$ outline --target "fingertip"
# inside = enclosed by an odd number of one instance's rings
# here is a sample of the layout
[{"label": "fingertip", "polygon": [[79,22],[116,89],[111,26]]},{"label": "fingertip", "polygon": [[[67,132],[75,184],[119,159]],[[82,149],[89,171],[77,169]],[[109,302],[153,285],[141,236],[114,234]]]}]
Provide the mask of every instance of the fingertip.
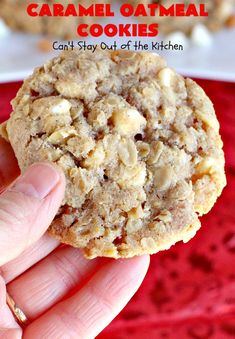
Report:
[{"label": "fingertip", "polygon": [[53,171],[57,173],[58,178],[58,182],[63,183],[65,182],[65,176],[64,172],[57,164],[52,162],[40,161],[41,162],[37,162],[31,165],[28,170],[35,169],[36,169],[40,172],[41,169],[46,168],[52,169]]},{"label": "fingertip", "polygon": [[64,196],[66,187],[66,179],[64,171],[56,164],[54,163],[50,163],[40,162],[39,165],[45,165],[51,167],[56,171],[58,176],[59,176],[58,182],[54,188],[48,196],[56,194],[60,196],[61,203]]},{"label": "fingertip", "polygon": [[57,164],[52,162],[41,161],[36,163],[35,163],[30,166],[33,167],[38,167],[43,166],[43,167],[45,166],[51,168],[57,172],[58,176],[59,176],[61,181],[65,181],[65,177],[64,172]]},{"label": "fingertip", "polygon": [[146,254],[146,255],[139,256],[137,257],[139,260],[141,264],[142,262],[142,265],[149,266],[150,262],[150,255]]},{"label": "fingertip", "polygon": [[66,180],[64,171],[56,164],[51,162],[40,162],[33,165],[31,166],[45,166],[50,167],[55,171],[56,171],[58,176],[58,180],[57,185],[56,185],[54,190],[60,188],[64,193],[66,185]]},{"label": "fingertip", "polygon": [[134,256],[134,257],[118,259],[117,261],[119,261],[121,263],[133,266],[144,267],[148,267],[150,262],[150,256],[148,255],[142,255],[140,256]]},{"label": "fingertip", "polygon": [[145,271],[145,275],[147,273],[150,263],[150,255],[143,255],[139,257],[141,262],[140,263]]},{"label": "fingertip", "polygon": [[115,277],[116,283],[117,285],[121,286],[124,284],[126,291],[127,289],[131,293],[139,287],[143,280],[148,270],[150,260],[148,255],[144,255],[140,256],[136,256],[131,258],[127,258],[123,259],[113,260],[104,265],[97,274],[96,278],[102,280],[106,289],[106,285],[109,285],[110,280],[112,284],[113,277]]},{"label": "fingertip", "polygon": [[53,194],[58,191],[58,188],[64,188],[65,184],[65,180],[63,172],[59,168],[59,167],[51,163],[47,162],[40,162],[32,165],[18,178],[10,190],[16,192],[23,194],[26,196],[38,199],[38,200],[42,200]]},{"label": "fingertip", "polygon": [[141,256],[137,256],[130,258],[126,259],[122,259],[124,262],[125,260],[127,261],[127,265],[134,271],[138,274],[142,276],[145,276],[149,267],[150,261],[150,256],[148,255],[143,255]]},{"label": "fingertip", "polygon": [[150,255],[145,255],[141,256],[144,258],[142,258],[143,262],[143,267],[145,271],[144,276],[147,274],[150,264]]}]

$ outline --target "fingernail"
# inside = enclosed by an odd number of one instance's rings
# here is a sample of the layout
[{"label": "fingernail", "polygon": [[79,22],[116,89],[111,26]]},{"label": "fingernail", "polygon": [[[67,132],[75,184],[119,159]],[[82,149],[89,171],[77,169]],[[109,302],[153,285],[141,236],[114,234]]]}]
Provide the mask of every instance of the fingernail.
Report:
[{"label": "fingernail", "polygon": [[38,199],[43,199],[53,190],[60,180],[60,175],[58,171],[54,166],[49,164],[43,163],[33,165],[28,169],[24,175],[19,178],[11,189],[11,191],[18,192],[22,193],[30,197]]}]

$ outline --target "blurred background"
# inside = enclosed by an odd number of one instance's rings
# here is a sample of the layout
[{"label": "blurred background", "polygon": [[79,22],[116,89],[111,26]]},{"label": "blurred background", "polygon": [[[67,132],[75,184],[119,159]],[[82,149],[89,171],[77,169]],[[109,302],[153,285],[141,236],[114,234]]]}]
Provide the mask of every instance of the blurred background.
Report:
[{"label": "blurred background", "polygon": [[[147,339],[153,338],[188,339],[218,339],[235,338],[235,217],[234,212],[235,190],[235,154],[234,150],[235,140],[235,18],[232,10],[233,0],[208,0],[211,16],[211,23],[198,21],[188,26],[180,21],[172,24],[169,20],[165,23],[161,20],[160,29],[166,33],[154,39],[133,38],[149,45],[153,42],[170,41],[184,45],[184,51],[157,51],[168,59],[168,65],[184,75],[194,77],[213,102],[220,124],[226,159],[226,171],[228,184],[212,211],[202,219],[202,228],[188,244],[177,244],[169,250],[152,256],[150,268],[142,286],[124,310],[97,338],[102,339]],[[76,28],[79,19],[53,18],[49,20],[30,19],[24,12],[29,1],[0,0],[0,123],[8,118],[11,111],[10,100],[15,96],[25,77],[31,73],[34,68],[58,53],[50,48],[53,40],[84,40],[76,37]],[[102,41],[112,44],[115,39],[119,45],[131,39],[103,38],[88,38],[85,42],[97,44]],[[117,12],[121,2],[111,1],[117,13],[115,18],[116,23],[132,22],[130,18],[122,19]],[[101,24],[106,25],[110,20],[95,20]],[[77,2],[63,0],[58,3]],[[133,22],[137,23],[144,21],[140,19]],[[154,2],[145,0],[141,3]]]},{"label": "blurred background", "polygon": [[[184,75],[216,80],[235,81],[235,64],[234,60],[235,52],[235,21],[234,0],[197,0],[192,2],[198,4],[205,1],[209,14],[208,18],[202,17],[131,17],[125,18],[120,15],[119,9],[123,2],[129,2],[136,6],[140,3],[147,5],[151,3],[161,3],[168,7],[173,3],[190,3],[190,0],[160,0],[156,1],[146,0],[118,0],[114,1],[104,0],[83,0],[79,2],[86,6],[97,3],[111,3],[112,8],[115,12],[115,17],[105,18],[79,17],[31,17],[27,14],[26,7],[32,2],[28,0],[0,0],[0,82],[21,80],[31,73],[33,68],[44,63],[48,59],[59,53],[52,49],[52,42],[56,40],[62,43],[70,41],[84,41],[76,33],[78,24],[84,22],[88,24],[97,23],[104,26],[109,23],[120,24],[134,23],[138,24],[142,23],[149,24],[153,22],[158,22],[160,35],[154,38],[122,37],[108,38],[104,36],[97,38],[89,37],[85,40],[87,44],[97,44],[102,41],[111,46],[115,40],[119,47],[130,40],[148,44],[150,52],[152,43],[168,43],[182,45],[184,50],[165,50],[153,51],[163,55],[167,60],[170,66]],[[69,3],[79,4],[77,0],[61,0],[56,2],[65,6]],[[45,2],[52,6],[54,0],[42,1],[37,1],[39,5]]]}]

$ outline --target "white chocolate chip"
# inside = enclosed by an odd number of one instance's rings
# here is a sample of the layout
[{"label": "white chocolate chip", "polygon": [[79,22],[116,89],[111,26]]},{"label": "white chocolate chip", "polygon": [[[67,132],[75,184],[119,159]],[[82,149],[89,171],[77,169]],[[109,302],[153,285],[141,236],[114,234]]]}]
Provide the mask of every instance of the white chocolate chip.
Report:
[{"label": "white chocolate chip", "polygon": [[57,104],[51,107],[51,112],[54,114],[61,114],[66,113],[70,110],[71,106],[71,104],[68,100],[64,99],[61,99]]},{"label": "white chocolate chip", "polygon": [[122,187],[125,188],[133,186],[135,187],[138,186],[143,186],[145,182],[146,176],[146,169],[144,164],[138,164],[137,162],[136,166],[132,167],[128,167],[120,166],[120,174],[118,179],[117,180],[118,184]]},{"label": "white chocolate chip", "polygon": [[234,13],[234,1],[226,0],[228,1],[224,1],[220,2],[218,11],[219,11],[221,17],[223,17],[225,19],[229,17],[232,13],[233,11]]},{"label": "white chocolate chip", "polygon": [[211,46],[213,42],[213,38],[212,35],[205,25],[201,24],[196,24],[198,25],[195,25],[192,31],[191,36],[192,41],[195,46],[203,47],[207,47]]},{"label": "white chocolate chip", "polygon": [[206,157],[197,165],[196,169],[196,173],[199,174],[211,174],[215,171],[216,165],[216,160],[214,158],[210,157]]},{"label": "white chocolate chip", "polygon": [[6,25],[2,19],[0,19],[0,37],[3,38],[9,35],[10,35],[11,31],[10,30]]},{"label": "white chocolate chip", "polygon": [[64,143],[69,138],[77,135],[77,131],[74,128],[70,127],[66,127],[52,133],[48,138],[48,141],[55,145],[57,144]]},{"label": "white chocolate chip", "polygon": [[59,97],[52,96],[48,97],[40,98],[34,101],[33,104],[32,110],[30,111],[30,115],[34,121],[40,118],[43,128],[46,133],[51,134],[60,127],[62,128],[71,124],[72,120],[70,114],[71,103],[67,100]]},{"label": "white chocolate chip", "polygon": [[124,108],[113,112],[112,119],[114,124],[114,128],[122,135],[134,135],[142,131],[142,130],[146,125],[146,120],[136,109],[128,108]]},{"label": "white chocolate chip", "polygon": [[158,190],[166,190],[170,188],[172,181],[172,179],[174,172],[172,168],[173,167],[166,166],[164,167],[155,169],[154,172],[154,181],[155,185]]},{"label": "white chocolate chip", "polygon": [[166,67],[167,68],[163,68],[158,74],[158,77],[162,86],[169,87],[171,86],[171,82],[174,75],[174,73],[170,68]]}]

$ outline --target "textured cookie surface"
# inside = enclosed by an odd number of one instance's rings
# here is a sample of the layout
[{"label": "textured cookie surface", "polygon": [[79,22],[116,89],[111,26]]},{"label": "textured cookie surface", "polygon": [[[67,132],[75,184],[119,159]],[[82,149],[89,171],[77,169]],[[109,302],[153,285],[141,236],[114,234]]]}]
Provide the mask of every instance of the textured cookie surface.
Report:
[{"label": "textured cookie surface", "polygon": [[199,8],[199,4],[205,3],[205,7],[207,12],[208,12],[208,16],[185,16],[181,17],[177,16],[172,17],[170,16],[161,16],[153,17],[149,16],[145,17],[139,17],[140,21],[155,22],[159,22],[159,31],[166,34],[175,31],[182,31],[187,34],[191,33],[193,28],[198,24],[203,24],[208,27],[212,31],[216,31],[222,28],[225,24],[228,18],[232,15],[234,7],[235,1],[233,0],[205,0],[207,1],[196,0],[192,2],[191,0],[150,0],[129,0],[129,2],[136,6],[138,4],[144,4],[146,7],[150,4],[154,4],[163,5],[167,8],[171,8],[172,4],[177,4],[184,3],[185,5],[194,4]]},{"label": "textured cookie surface", "polygon": [[212,207],[225,184],[224,160],[218,122],[212,104],[202,89],[192,79],[185,79],[166,66],[165,61],[156,54],[119,51],[80,52],[75,50],[64,53],[34,71],[33,75],[26,80],[13,102],[13,111],[6,127],[8,136],[23,172],[31,163],[44,160],[55,162],[64,170],[67,180],[67,187],[63,204],[50,228],[50,233],[61,241],[83,249],[85,255],[90,258],[98,256],[129,257],[166,249],[179,240],[186,241],[193,237],[200,225],[198,216],[208,212]]}]

